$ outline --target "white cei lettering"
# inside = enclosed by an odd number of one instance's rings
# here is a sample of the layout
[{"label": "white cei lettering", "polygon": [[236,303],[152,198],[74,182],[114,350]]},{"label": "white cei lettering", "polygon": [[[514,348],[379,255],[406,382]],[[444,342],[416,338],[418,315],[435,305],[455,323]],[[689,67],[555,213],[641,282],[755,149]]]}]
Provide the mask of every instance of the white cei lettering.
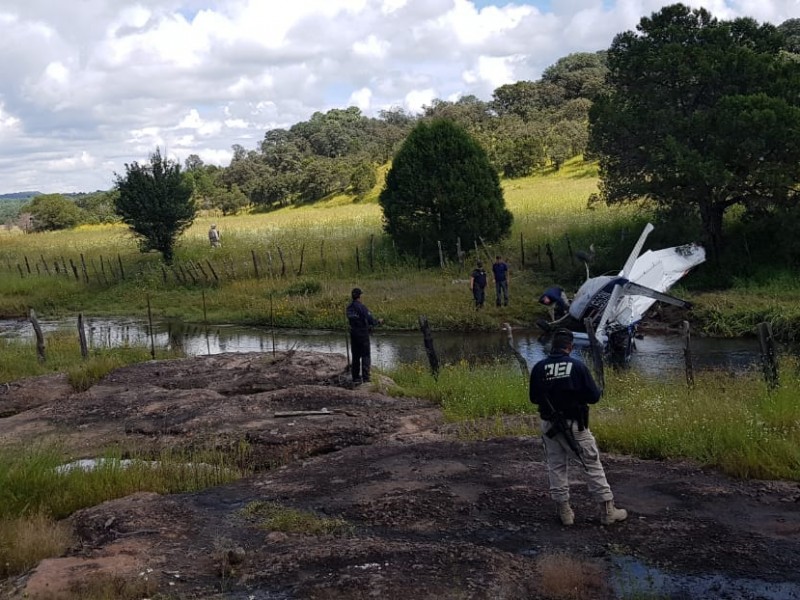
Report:
[{"label": "white cei lettering", "polygon": [[571,372],[573,365],[571,362],[561,362],[557,363],[550,363],[545,365],[545,378],[548,380],[566,378],[570,377]]}]

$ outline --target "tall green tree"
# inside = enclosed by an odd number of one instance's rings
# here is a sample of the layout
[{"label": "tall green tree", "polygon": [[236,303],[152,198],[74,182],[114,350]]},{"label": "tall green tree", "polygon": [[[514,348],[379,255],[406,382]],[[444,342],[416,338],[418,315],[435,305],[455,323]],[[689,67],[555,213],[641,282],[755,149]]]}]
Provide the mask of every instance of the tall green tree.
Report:
[{"label": "tall green tree", "polygon": [[37,196],[26,206],[22,210],[32,215],[32,227],[34,231],[43,231],[73,228],[82,220],[82,210],[72,201],[60,194],[44,194]]},{"label": "tall green tree", "polygon": [[384,213],[384,227],[401,251],[414,254],[420,252],[430,260],[438,256],[438,241],[448,255],[455,255],[458,237],[467,246],[480,236],[490,243],[508,235],[512,221],[512,214],[506,209],[498,175],[491,165],[483,148],[461,127],[450,121],[440,119],[420,122],[411,132],[395,157],[379,199]]},{"label": "tall green tree", "polygon": [[192,198],[193,190],[191,180],[184,177],[179,163],[162,156],[157,148],[147,164],[125,164],[126,176],[116,175],[116,188],[119,193],[116,199],[116,210],[135,236],[139,238],[141,252],[157,250],[168,264],[172,262],[175,244],[178,237],[194,220],[197,208]]},{"label": "tall green tree", "polygon": [[785,205],[796,201],[800,169],[800,69],[781,49],[783,38],[772,25],[759,25],[751,19],[719,21],[706,11],[675,4],[641,20],[635,32],[624,32],[614,39],[608,55],[610,93],[599,98],[590,111],[591,147],[600,156],[601,196],[609,203],[649,198],[665,208],[679,211],[681,215],[698,215],[712,254],[718,256],[722,243],[723,218],[727,209],[734,205],[755,206]]}]

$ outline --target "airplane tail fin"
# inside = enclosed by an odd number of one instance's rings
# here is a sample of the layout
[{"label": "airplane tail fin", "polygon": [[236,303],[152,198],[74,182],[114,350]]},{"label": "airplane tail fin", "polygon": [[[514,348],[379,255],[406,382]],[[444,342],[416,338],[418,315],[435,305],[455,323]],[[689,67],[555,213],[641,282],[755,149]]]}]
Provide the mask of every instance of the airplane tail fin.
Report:
[{"label": "airplane tail fin", "polygon": [[648,222],[628,258],[620,274],[623,277],[627,279],[629,276],[634,264],[639,256],[646,240],[649,234],[654,230],[654,226]]}]

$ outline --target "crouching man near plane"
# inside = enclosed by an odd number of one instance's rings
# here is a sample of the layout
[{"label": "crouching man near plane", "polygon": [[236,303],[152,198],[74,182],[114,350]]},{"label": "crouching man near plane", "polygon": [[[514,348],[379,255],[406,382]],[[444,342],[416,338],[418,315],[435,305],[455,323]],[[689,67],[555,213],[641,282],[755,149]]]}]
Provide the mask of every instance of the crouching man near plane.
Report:
[{"label": "crouching man near plane", "polygon": [[570,457],[581,462],[587,477],[588,490],[600,505],[600,519],[603,526],[627,519],[627,511],[615,507],[612,492],[606,478],[595,439],[588,428],[589,404],[598,403],[602,393],[595,383],[587,367],[580,361],[570,356],[573,346],[573,333],[563,328],[554,332],[550,355],[536,364],[532,370],[530,384],[530,401],[537,406],[542,420],[542,438],[546,457],[551,498],[555,501],[558,515],[563,525],[574,525],[574,513],[569,502],[569,488],[568,465]]}]

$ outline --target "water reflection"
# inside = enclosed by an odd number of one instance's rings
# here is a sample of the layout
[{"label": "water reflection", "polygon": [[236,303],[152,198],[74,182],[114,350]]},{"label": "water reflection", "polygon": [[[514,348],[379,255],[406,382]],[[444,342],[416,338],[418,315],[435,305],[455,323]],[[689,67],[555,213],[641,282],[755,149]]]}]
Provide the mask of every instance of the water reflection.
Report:
[{"label": "water reflection", "polygon": [[[292,349],[342,353],[348,352],[346,332],[276,329],[230,325],[205,326],[201,324],[188,324],[178,321],[161,321],[154,323],[153,342],[157,348],[179,349],[190,356],[228,352],[268,352]],[[507,333],[499,331],[495,332],[434,332],[435,346],[442,362],[468,361],[472,363],[503,358],[511,360],[513,356],[507,345]],[[759,360],[758,342],[754,339],[723,339],[693,338],[692,343],[693,361],[696,369],[719,368],[736,371],[752,368]],[[631,368],[647,376],[660,376],[669,371],[680,372],[684,369],[682,341],[678,336],[649,335],[638,341]],[[421,332],[388,332],[378,330],[372,338],[373,363],[380,368],[391,368],[399,364],[427,362]],[[106,348],[130,345],[149,345],[151,341],[147,321],[132,319],[91,319],[86,319],[86,334],[90,348]],[[547,349],[540,339],[538,330],[514,330],[514,345],[531,365],[546,355]],[[22,321],[0,321],[0,338],[34,339],[30,322]],[[40,322],[45,333],[68,328],[75,330],[76,323],[63,320]]]}]

